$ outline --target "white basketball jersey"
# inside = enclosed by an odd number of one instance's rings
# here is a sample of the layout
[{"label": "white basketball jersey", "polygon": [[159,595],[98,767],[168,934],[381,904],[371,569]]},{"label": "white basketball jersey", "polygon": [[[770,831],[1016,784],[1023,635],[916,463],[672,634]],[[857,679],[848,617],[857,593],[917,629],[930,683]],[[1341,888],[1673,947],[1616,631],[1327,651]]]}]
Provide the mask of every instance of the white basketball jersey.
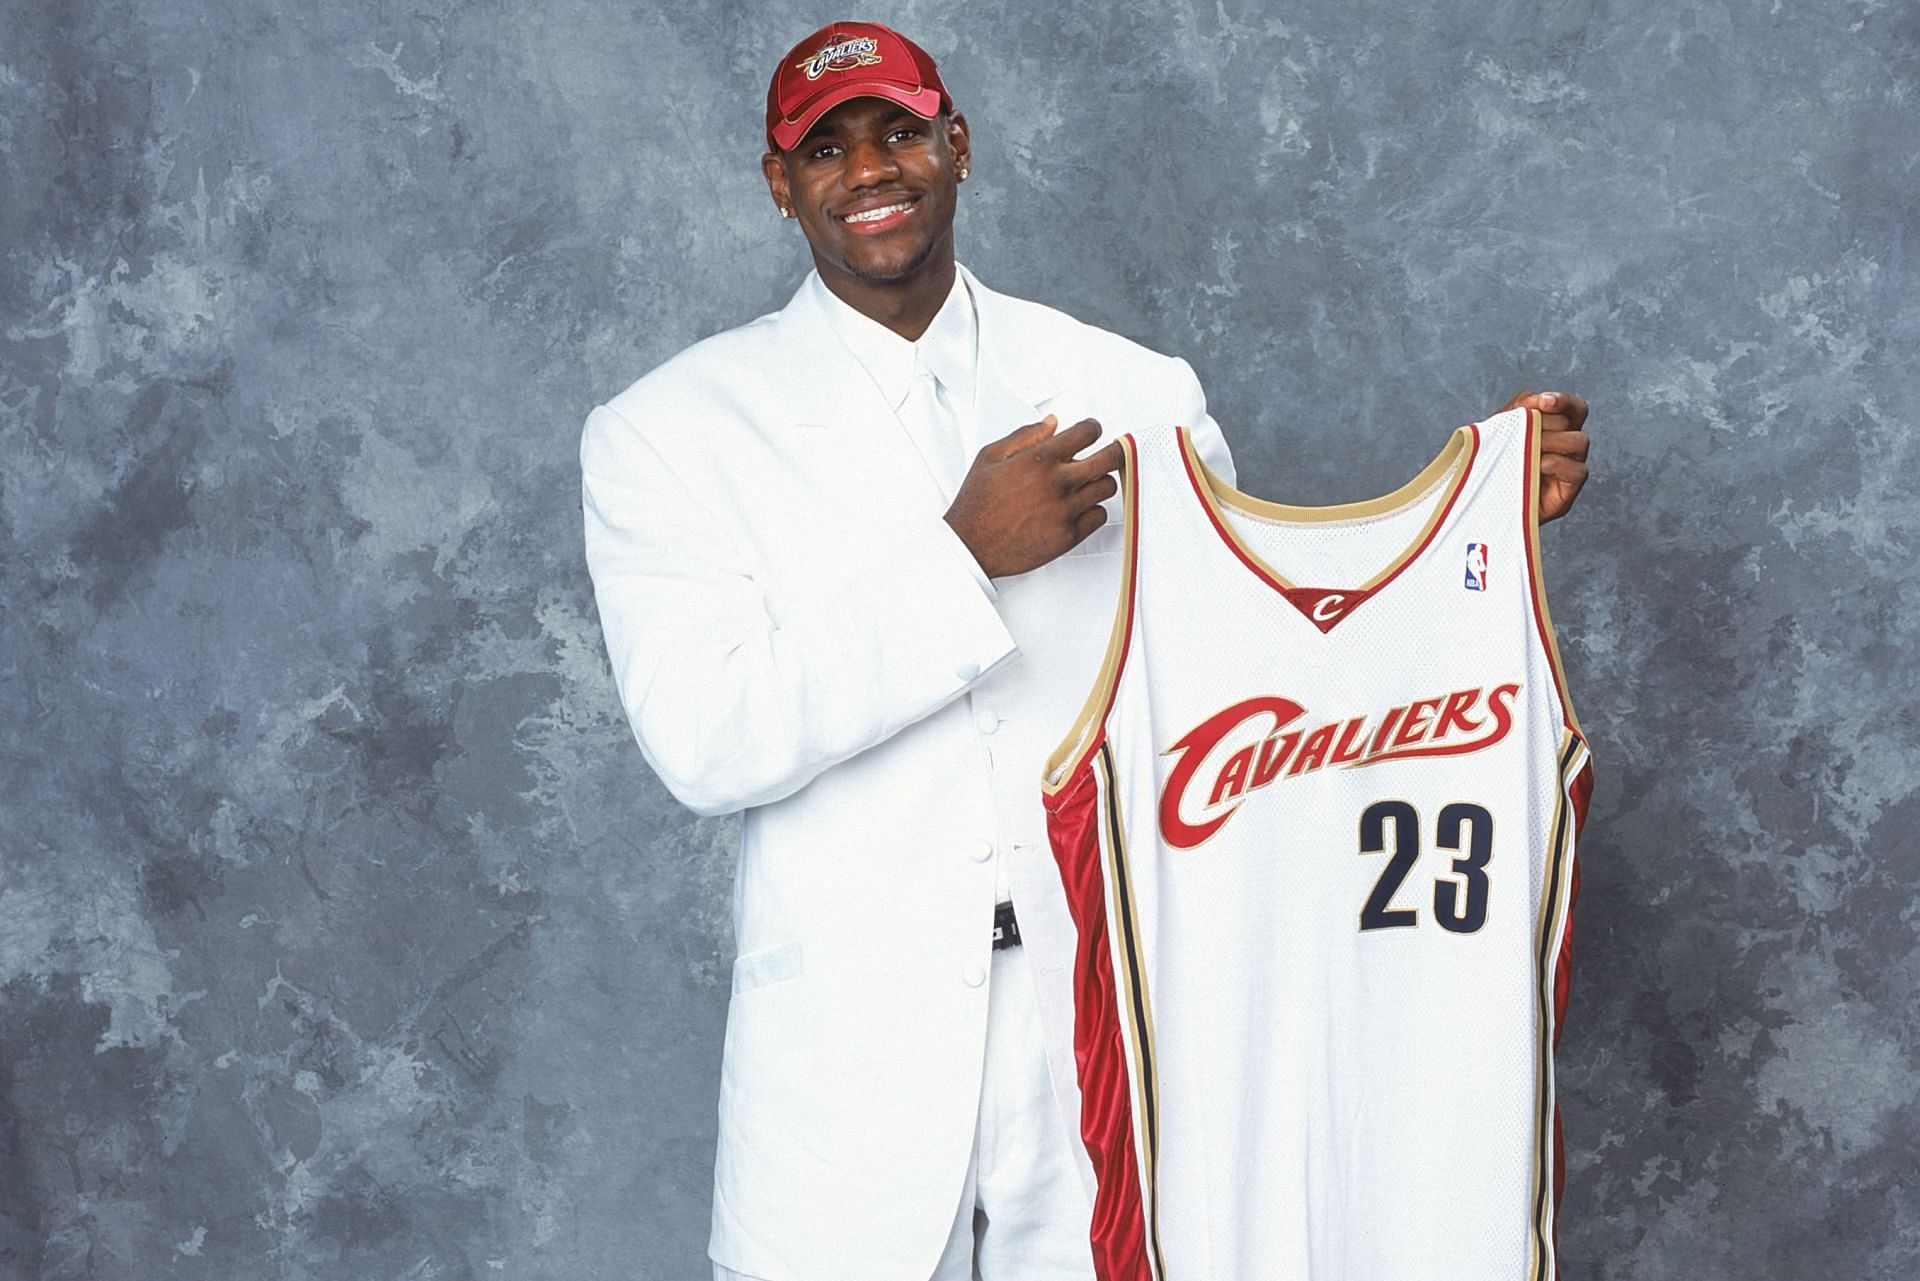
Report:
[{"label": "white basketball jersey", "polygon": [[1553,1235],[1564,1170],[1551,1068],[1565,997],[1577,835],[1592,787],[1587,747],[1568,703],[1540,579],[1536,534],[1539,415],[1516,409],[1456,430],[1442,453],[1407,486],[1374,501],[1318,508],[1285,507],[1236,492],[1204,465],[1184,427],[1122,436],[1123,583],[1105,661],[1076,725],[1047,761],[1042,788],[1050,838],[1079,934],[1075,980],[1082,1133],[1098,1179],[1092,1244],[1101,1281],[1546,1281],[1557,1276]]}]

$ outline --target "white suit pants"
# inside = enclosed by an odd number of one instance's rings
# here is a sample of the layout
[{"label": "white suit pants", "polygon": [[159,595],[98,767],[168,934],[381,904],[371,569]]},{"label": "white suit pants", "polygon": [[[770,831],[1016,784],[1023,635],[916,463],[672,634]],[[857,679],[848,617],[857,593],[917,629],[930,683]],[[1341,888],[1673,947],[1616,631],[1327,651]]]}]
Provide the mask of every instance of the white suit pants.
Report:
[{"label": "white suit pants", "polygon": [[[948,1241],[929,1281],[1094,1281],[1089,1237],[1091,1205],[1074,1163],[1070,1137],[1051,1089],[1025,948],[1013,947],[993,952],[986,1052],[973,1149]],[[714,1281],[789,1281],[789,1277],[752,1277],[714,1265]]]}]

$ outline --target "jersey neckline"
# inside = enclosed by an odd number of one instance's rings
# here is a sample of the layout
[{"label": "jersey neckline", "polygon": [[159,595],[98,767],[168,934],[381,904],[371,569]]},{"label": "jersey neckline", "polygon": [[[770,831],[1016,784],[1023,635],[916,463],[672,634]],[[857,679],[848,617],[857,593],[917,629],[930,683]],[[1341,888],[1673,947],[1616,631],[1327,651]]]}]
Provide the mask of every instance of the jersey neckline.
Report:
[{"label": "jersey neckline", "polygon": [[[1480,433],[1474,424],[1457,427],[1439,453],[1412,479],[1387,494],[1356,502],[1316,506],[1294,506],[1257,498],[1231,486],[1204,463],[1186,426],[1175,425],[1186,474],[1205,512],[1219,536],[1253,574],[1292,603],[1324,632],[1403,572],[1427,548],[1457,502],[1479,452]],[[1391,515],[1430,493],[1437,483],[1445,486],[1444,495],[1415,537],[1380,570],[1358,586],[1307,587],[1289,580],[1239,536],[1225,514],[1227,506],[1267,523],[1316,524]]]}]

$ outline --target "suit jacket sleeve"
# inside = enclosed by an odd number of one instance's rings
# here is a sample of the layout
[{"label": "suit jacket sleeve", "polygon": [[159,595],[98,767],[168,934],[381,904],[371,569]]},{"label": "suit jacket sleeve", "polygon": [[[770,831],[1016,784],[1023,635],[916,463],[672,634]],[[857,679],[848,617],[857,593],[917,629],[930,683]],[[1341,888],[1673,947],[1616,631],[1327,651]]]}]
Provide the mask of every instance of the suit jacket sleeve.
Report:
[{"label": "suit jacket sleeve", "polygon": [[1018,651],[992,602],[992,589],[957,534],[937,515],[840,567],[826,567],[804,592],[789,593],[776,621],[756,571],[725,523],[732,508],[693,491],[638,428],[604,404],[589,413],[581,444],[586,557],[618,692],[643,755],[672,794],[693,811],[709,817],[782,799],[830,766],[873,746],[938,709]]},{"label": "suit jacket sleeve", "polygon": [[1187,426],[1196,448],[1202,459],[1214,473],[1236,488],[1238,484],[1235,466],[1223,433],[1206,408],[1205,396],[1198,379],[1191,367],[1183,358],[1173,357],[1179,371],[1175,410],[1171,421]]}]

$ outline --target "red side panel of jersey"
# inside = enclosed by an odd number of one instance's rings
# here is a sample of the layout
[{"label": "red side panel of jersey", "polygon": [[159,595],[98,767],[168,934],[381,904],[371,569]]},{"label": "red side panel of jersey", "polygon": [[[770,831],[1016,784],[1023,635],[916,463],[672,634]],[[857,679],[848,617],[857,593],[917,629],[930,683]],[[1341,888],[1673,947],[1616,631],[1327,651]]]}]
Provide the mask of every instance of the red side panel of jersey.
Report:
[{"label": "red side panel of jersey", "polygon": [[1591,762],[1582,765],[1569,789],[1573,818],[1574,851],[1571,863],[1571,879],[1566,915],[1555,972],[1554,989],[1555,1014],[1554,1047],[1557,1051],[1569,989],[1574,913],[1579,894],[1580,874],[1578,851],[1578,838],[1584,824],[1594,784]]},{"label": "red side panel of jersey", "polygon": [[1098,1180],[1090,1239],[1098,1281],[1150,1281],[1146,1229],[1123,1026],[1112,963],[1100,831],[1101,799],[1092,764],[1105,730],[1080,760],[1074,777],[1049,801],[1048,832],[1077,934],[1075,966],[1075,1054],[1082,1099],[1081,1133]]},{"label": "red side panel of jersey", "polygon": [[[1572,813],[1573,845],[1566,912],[1553,978],[1554,1021],[1552,1047],[1556,1054],[1562,1030],[1570,983],[1574,913],[1580,890],[1580,864],[1578,854],[1578,838],[1584,824],[1594,784],[1592,765],[1588,762],[1578,771],[1568,791]],[[1552,1122],[1552,1176],[1554,1259],[1550,1277],[1558,1277],[1560,1210],[1566,1175],[1566,1167],[1560,1108],[1556,1091]]]}]

